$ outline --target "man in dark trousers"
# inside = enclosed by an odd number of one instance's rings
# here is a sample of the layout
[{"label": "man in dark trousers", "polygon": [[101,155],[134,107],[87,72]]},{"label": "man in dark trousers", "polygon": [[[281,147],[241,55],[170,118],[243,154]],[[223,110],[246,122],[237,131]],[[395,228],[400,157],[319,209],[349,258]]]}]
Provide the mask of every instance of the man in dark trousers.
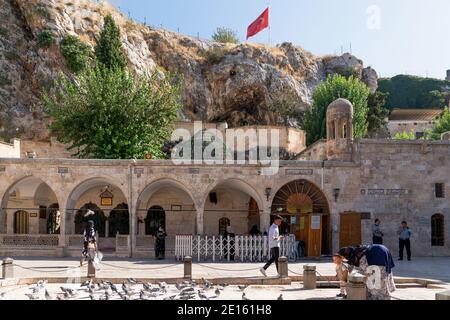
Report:
[{"label": "man in dark trousers", "polygon": [[274,221],[269,230],[268,236],[269,242],[270,254],[271,258],[264,267],[259,270],[263,275],[267,277],[266,271],[270,266],[271,264],[275,262],[278,274],[279,276],[278,265],[278,260],[280,253],[280,243],[284,236],[280,236],[279,227],[284,219],[281,216],[277,215],[274,220]]},{"label": "man in dark trousers", "polygon": [[401,222],[401,226],[398,231],[399,239],[399,260],[403,260],[403,252],[405,247],[407,248],[406,249],[408,261],[411,261],[411,255],[410,238],[412,233],[409,227],[408,226],[406,221]]},{"label": "man in dark trousers", "polygon": [[380,219],[375,219],[375,222],[373,226],[372,226],[373,244],[378,244],[382,245],[383,243],[383,237],[384,235],[380,228]]}]

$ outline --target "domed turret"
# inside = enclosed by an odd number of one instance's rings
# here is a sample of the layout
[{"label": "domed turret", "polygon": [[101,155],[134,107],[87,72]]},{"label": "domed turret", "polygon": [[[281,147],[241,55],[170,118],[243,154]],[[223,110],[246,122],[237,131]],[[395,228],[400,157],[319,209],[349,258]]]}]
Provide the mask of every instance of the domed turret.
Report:
[{"label": "domed turret", "polygon": [[350,101],[340,98],[331,103],[328,107],[327,112],[327,156],[329,160],[334,160],[351,161],[353,152],[353,106]]}]

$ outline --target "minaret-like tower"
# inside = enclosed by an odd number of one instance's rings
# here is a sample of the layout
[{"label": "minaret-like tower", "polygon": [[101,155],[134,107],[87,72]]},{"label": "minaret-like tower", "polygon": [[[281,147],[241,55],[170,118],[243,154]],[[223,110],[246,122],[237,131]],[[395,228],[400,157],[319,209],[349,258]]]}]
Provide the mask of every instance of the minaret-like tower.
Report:
[{"label": "minaret-like tower", "polygon": [[340,98],[329,105],[327,111],[327,156],[328,160],[352,161],[353,149],[353,106],[350,101]]}]

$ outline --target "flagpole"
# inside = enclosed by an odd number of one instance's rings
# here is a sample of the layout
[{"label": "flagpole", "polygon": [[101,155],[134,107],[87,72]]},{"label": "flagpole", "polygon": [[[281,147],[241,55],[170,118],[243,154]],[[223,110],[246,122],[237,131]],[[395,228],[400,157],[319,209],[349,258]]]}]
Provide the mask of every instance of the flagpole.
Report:
[{"label": "flagpole", "polygon": [[270,47],[271,43],[271,25],[270,21],[271,23],[270,10],[271,12],[270,8],[271,4],[270,5],[270,0],[268,0],[267,3],[269,11],[269,20],[268,37],[268,43]]}]

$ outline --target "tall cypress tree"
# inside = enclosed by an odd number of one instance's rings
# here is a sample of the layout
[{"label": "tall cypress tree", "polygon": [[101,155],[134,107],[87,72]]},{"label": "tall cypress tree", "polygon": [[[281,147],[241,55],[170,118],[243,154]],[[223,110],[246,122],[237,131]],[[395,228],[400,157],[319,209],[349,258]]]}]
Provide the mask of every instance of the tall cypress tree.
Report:
[{"label": "tall cypress tree", "polygon": [[127,60],[124,53],[120,37],[120,30],[113,19],[112,15],[105,16],[103,30],[101,31],[100,36],[95,46],[95,54],[98,62],[107,68],[114,69],[123,69],[127,67]]}]

